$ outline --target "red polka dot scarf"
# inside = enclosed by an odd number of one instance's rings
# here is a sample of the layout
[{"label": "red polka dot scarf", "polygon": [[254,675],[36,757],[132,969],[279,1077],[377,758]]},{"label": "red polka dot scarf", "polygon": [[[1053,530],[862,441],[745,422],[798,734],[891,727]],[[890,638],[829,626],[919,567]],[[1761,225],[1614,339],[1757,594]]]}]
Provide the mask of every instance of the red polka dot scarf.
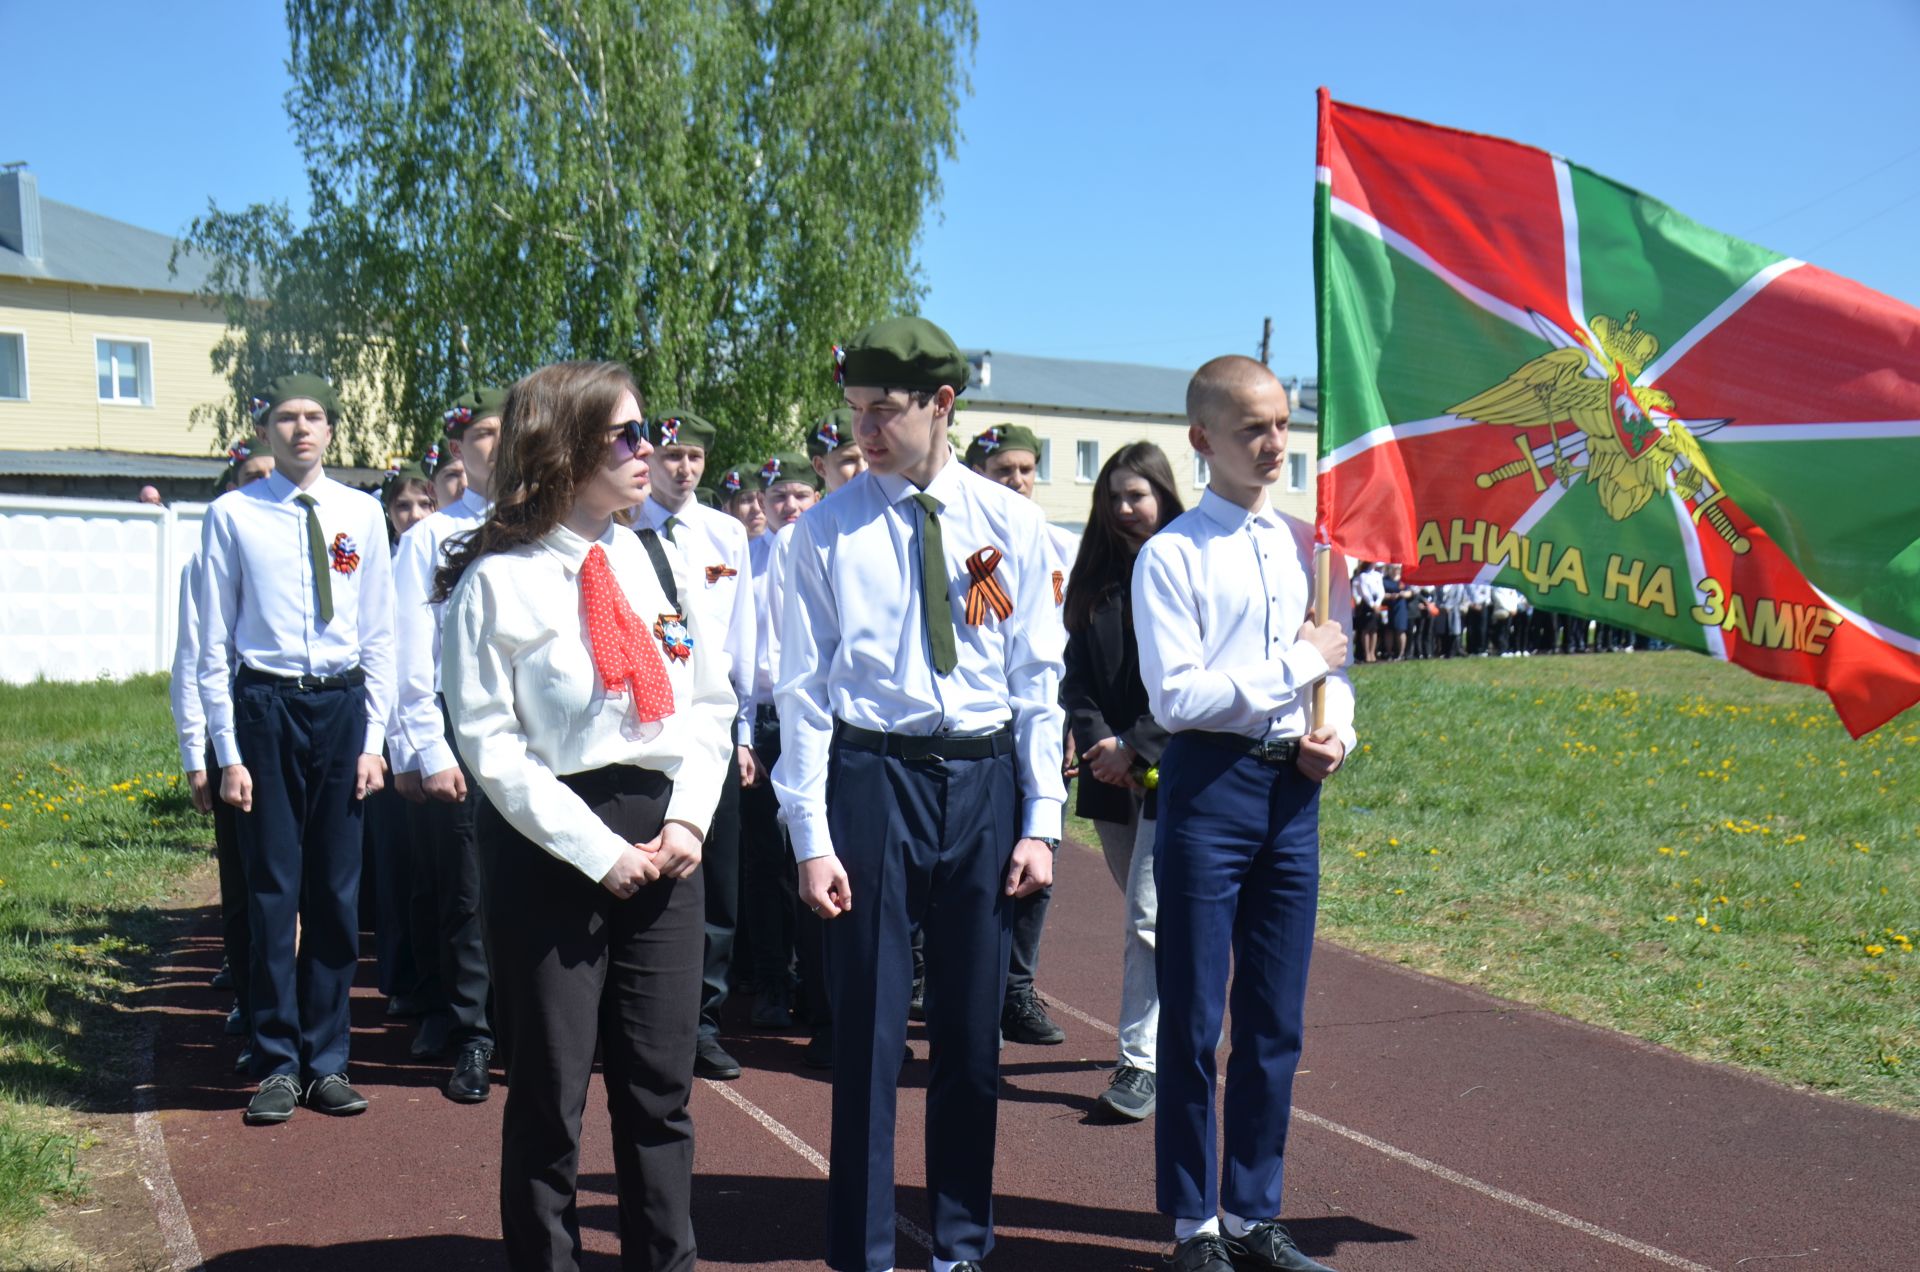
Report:
[{"label": "red polka dot scarf", "polygon": [[673,692],[663,660],[646,625],[633,612],[599,544],[591,546],[580,572],[580,584],[595,667],[609,695],[632,692],[638,719],[646,723],[663,720],[674,712]]}]

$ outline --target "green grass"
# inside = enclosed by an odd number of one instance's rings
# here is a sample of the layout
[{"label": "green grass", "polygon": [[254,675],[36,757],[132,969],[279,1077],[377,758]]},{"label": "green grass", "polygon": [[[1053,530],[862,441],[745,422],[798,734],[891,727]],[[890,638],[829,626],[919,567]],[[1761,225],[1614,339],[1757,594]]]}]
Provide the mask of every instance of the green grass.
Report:
[{"label": "green grass", "polygon": [[85,1191],[74,1161],[82,1143],[74,1108],[124,1106],[128,1090],[128,1007],[148,954],[167,926],[156,905],[183,876],[204,861],[211,825],[191,810],[178,768],[164,678],[148,677],[120,684],[0,685],[0,882],[0,1262],[47,1198],[73,1199]]},{"label": "green grass", "polygon": [[1386,664],[1356,670],[1361,748],[1324,794],[1321,934],[1346,946],[1703,1057],[1867,1103],[1920,1113],[1920,856],[1920,711],[1910,712],[1858,742],[1849,739],[1823,697],[1687,653]]}]

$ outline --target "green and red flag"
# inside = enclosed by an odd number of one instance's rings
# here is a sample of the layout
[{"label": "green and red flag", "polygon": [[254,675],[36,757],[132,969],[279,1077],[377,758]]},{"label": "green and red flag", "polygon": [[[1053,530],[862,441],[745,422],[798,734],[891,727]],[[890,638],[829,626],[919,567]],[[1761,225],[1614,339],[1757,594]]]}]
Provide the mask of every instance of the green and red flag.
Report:
[{"label": "green and red flag", "polygon": [[1853,736],[1865,734],[1920,700],[1920,311],[1808,264],[1707,229],[1648,197],[1540,149],[1336,103],[1320,91],[1315,249],[1319,337],[1319,537],[1354,558],[1402,562],[1409,582],[1511,585],[1541,607],[1596,619],[1725,659],[1763,676],[1821,687]]}]

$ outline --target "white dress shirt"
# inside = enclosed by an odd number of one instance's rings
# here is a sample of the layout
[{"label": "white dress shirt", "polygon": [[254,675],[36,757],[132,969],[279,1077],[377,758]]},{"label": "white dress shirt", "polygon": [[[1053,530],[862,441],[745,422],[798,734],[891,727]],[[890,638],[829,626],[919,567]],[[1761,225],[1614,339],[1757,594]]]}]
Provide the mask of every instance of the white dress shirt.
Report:
[{"label": "white dress shirt", "polygon": [[[947,676],[934,673],[921,605],[923,514],[911,483],[899,476],[864,472],[808,511],[796,524],[784,580],[779,680],[775,690],[781,722],[782,754],[772,778],[798,860],[833,853],[826,815],[826,772],[834,719],[862,728],[918,736],[987,734],[1012,724],[1023,805],[1022,836],[1058,838],[1065,794],[1060,768],[1064,718],[1057,697],[1066,637],[1052,595],[1052,560],[1043,515],[1034,503],[966,469],[952,454],[925,490],[937,500],[947,574],[943,583],[955,626],[957,665]],[[1015,608],[1004,622],[991,614],[977,627],[965,622],[969,556],[990,546],[1003,553],[995,574]]]},{"label": "white dress shirt", "polygon": [[455,538],[475,530],[485,519],[491,504],[469,487],[455,502],[416,523],[402,536],[393,563],[396,606],[397,701],[388,739],[389,763],[396,772],[418,771],[423,778],[455,768],[456,759],[445,733],[444,719],[436,696],[440,691],[440,653],[444,603],[431,602],[436,572],[444,565]]},{"label": "white dress shirt", "polygon": [[[216,757],[223,766],[245,763],[235,740],[231,676],[242,666],[281,677],[338,675],[359,667],[365,674],[367,726],[364,754],[380,755],[394,698],[393,588],[387,522],[379,500],[320,474],[309,488],[323,530],[333,616],[326,624],[319,621],[306,508],[294,499],[301,491],[280,471],[217,498],[209,507],[204,522],[200,587],[200,685]],[[358,554],[351,570],[340,569],[334,548]]]},{"label": "white dress shirt", "polygon": [[1379,571],[1374,569],[1368,569],[1356,573],[1351,580],[1352,595],[1361,603],[1376,609],[1385,602],[1384,580]]},{"label": "white dress shirt", "polygon": [[178,739],[183,771],[189,773],[205,771],[207,734],[205,708],[200,691],[198,662],[200,645],[198,610],[196,600],[199,588],[200,558],[197,553],[181,571],[176,647],[169,689],[170,702]]},{"label": "white dress shirt", "polygon": [[[1355,742],[1353,691],[1344,669],[1331,669],[1313,644],[1295,638],[1312,602],[1312,526],[1266,505],[1253,514],[1208,489],[1197,504],[1147,540],[1136,561],[1132,587],[1141,674],[1154,718],[1171,732],[1198,730],[1236,733],[1254,740],[1302,737],[1310,731],[1312,684],[1327,679],[1326,719],[1350,751]],[[1331,562],[1333,619],[1348,629],[1352,606],[1345,565],[1337,553]]]},{"label": "white dress shirt", "polygon": [[[690,566],[692,592],[682,594],[687,604],[699,607],[708,636],[725,656],[723,673],[733,687],[739,707],[733,731],[734,745],[751,745],[753,680],[758,641],[755,602],[756,584],[746,530],[735,517],[692,500],[673,514],[651,498],[639,508],[638,523],[653,529],[666,539],[665,522],[670,515],[678,520],[673,541]],[[724,567],[734,573],[719,574]]]},{"label": "white dress shirt", "polygon": [[753,709],[763,703],[770,707],[774,706],[774,687],[779,679],[785,579],[797,520],[764,537],[772,540],[766,554],[764,575],[755,575],[756,591],[761,599],[760,630],[753,690]]},{"label": "white dress shirt", "polygon": [[[599,678],[586,632],[578,574],[596,541],[634,612],[646,626],[673,610],[644,547],[632,531],[615,522],[593,543],[559,526],[535,544],[483,557],[469,568],[447,603],[443,626],[442,683],[460,754],[493,807],[521,834],[595,881],[602,879],[629,842],[606,826],[560,777],[625,763],[660,772],[674,781],[666,816],[705,830],[712,818],[732,753],[730,734],[737,704],[724,676],[724,658],[709,639],[698,606],[685,615],[694,650],[686,661],[664,657],[676,709],[660,722],[639,722],[631,693],[608,695]],[[685,560],[673,545],[663,543],[682,598],[694,591]]]}]

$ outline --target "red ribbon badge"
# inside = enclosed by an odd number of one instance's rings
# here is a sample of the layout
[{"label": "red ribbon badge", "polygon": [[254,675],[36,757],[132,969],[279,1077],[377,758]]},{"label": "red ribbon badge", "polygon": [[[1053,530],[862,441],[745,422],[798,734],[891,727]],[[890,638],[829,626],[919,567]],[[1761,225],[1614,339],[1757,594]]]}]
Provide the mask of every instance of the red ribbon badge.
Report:
[{"label": "red ribbon badge", "polygon": [[983,622],[989,609],[1001,620],[1007,619],[1013,611],[1013,603],[1000,583],[993,576],[1003,554],[996,548],[989,546],[978,551],[966,560],[966,568],[971,579],[966,600],[966,622],[976,626]]},{"label": "red ribbon badge", "polygon": [[738,571],[724,564],[705,566],[706,580],[709,586],[716,584],[720,579],[737,576]]}]

